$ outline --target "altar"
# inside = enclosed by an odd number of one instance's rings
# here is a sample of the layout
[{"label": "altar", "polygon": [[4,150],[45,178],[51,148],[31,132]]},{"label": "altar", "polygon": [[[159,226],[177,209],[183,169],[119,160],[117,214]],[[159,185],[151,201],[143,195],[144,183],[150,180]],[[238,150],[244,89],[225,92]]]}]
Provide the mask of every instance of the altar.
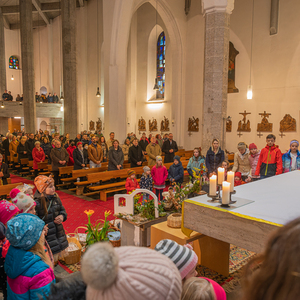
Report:
[{"label": "altar", "polygon": [[236,194],[232,196],[232,200],[238,201],[226,209],[222,208],[219,203],[207,202],[211,199],[206,195],[197,197],[185,201],[184,208],[184,226],[188,228],[227,243],[231,244],[259,253],[263,251],[270,235],[275,229],[300,216],[300,197],[298,183],[300,186],[300,171],[295,171],[242,185],[235,188]]}]

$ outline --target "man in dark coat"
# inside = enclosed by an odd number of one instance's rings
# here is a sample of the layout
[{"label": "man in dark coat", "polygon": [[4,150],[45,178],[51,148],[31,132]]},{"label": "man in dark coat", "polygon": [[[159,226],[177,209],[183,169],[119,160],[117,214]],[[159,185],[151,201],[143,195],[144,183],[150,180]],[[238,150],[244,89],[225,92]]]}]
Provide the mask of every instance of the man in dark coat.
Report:
[{"label": "man in dark coat", "polygon": [[5,160],[8,165],[9,162],[9,158],[10,154],[9,149],[9,145],[12,140],[13,135],[11,134],[9,134],[7,138],[4,140],[2,144],[5,151]]},{"label": "man in dark coat", "polygon": [[74,166],[74,170],[77,170],[82,169],[87,166],[88,160],[88,153],[86,149],[83,149],[82,142],[78,142],[77,144],[77,148],[75,150],[74,148],[73,154]]},{"label": "man in dark coat", "polygon": [[165,153],[164,163],[169,163],[174,161],[174,157],[176,152],[178,152],[178,148],[177,144],[173,139],[173,134],[171,133],[169,133],[169,138],[163,144],[162,148],[162,152]]},{"label": "man in dark coat", "polygon": [[142,148],[139,146],[138,141],[138,140],[139,139],[135,138],[133,140],[133,146],[130,147],[129,150],[128,156],[130,160],[131,166],[131,168],[142,166],[143,160],[143,153]]},{"label": "man in dark coat", "polygon": [[34,138],[34,134],[32,132],[29,136],[28,140],[26,141],[28,150],[28,158],[31,162],[33,159],[32,154],[32,150],[33,150],[35,146],[35,142],[36,142]]},{"label": "man in dark coat", "polygon": [[146,154],[146,147],[148,146],[149,142],[146,137],[146,134],[144,133],[143,132],[141,140],[139,142],[139,146],[140,146],[142,150],[144,155]]},{"label": "man in dark coat", "polygon": [[11,177],[10,176],[8,169],[8,165],[2,161],[3,159],[3,157],[0,153],[0,178],[2,181],[3,185],[7,185],[8,184],[7,182],[7,178]]}]

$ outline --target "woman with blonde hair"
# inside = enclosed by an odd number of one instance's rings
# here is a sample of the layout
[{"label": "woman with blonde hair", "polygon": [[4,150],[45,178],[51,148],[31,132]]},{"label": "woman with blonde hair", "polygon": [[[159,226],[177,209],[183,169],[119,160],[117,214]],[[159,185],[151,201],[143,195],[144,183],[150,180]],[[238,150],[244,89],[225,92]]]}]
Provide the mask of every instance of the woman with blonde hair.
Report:
[{"label": "woman with blonde hair", "polygon": [[222,162],[225,160],[225,156],[224,151],[220,148],[220,144],[219,140],[215,138],[212,142],[212,145],[207,152],[206,157],[205,163],[208,173],[209,177],[214,174],[217,174],[217,168],[221,166]]}]

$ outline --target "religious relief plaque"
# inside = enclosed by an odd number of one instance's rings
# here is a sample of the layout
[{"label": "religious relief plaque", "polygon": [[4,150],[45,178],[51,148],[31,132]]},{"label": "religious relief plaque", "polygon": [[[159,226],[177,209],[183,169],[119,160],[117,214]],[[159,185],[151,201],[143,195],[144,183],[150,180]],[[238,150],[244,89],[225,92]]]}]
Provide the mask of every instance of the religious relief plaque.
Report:
[{"label": "religious relief plaque", "polygon": [[142,115],[140,120],[139,118],[138,125],[138,130],[141,131],[146,131],[146,122],[143,118]]},{"label": "religious relief plaque", "polygon": [[167,119],[164,115],[164,120],[161,121],[161,129],[162,133],[164,131],[170,131],[169,126],[169,122],[168,117]]},{"label": "religious relief plaque", "polygon": [[280,132],[291,132],[296,131],[296,121],[290,114],[286,114],[280,122]]},{"label": "religious relief plaque", "polygon": [[268,119],[271,114],[270,113],[266,113],[266,111],[263,112],[265,113],[259,113],[260,117],[261,115],[262,117],[261,123],[258,123],[257,126],[257,131],[260,132],[272,132],[273,127],[273,123],[269,123]]},{"label": "religious relief plaque", "polygon": [[191,118],[189,118],[188,123],[188,131],[191,132],[199,132],[199,118],[195,118],[194,116]]},{"label": "religious relief plaque", "polygon": [[89,123],[89,130],[95,130],[95,122],[91,120]]},{"label": "religious relief plaque", "polygon": [[238,127],[237,131],[240,132],[251,132],[250,123],[249,119],[248,121],[247,119],[247,115],[252,113],[246,112],[246,109],[244,112],[240,113],[239,114],[243,115],[243,119],[239,121],[238,126]]},{"label": "religious relief plaque", "polygon": [[96,123],[96,127],[97,131],[102,131],[102,122],[100,118],[98,118],[98,121]]},{"label": "religious relief plaque", "polygon": [[232,130],[232,120],[228,119],[226,121],[226,132],[231,132]]},{"label": "religious relief plaque", "polygon": [[229,44],[229,57],[228,76],[228,93],[238,93],[239,91],[237,87],[235,85],[235,75],[236,65],[235,61],[236,57],[239,53],[234,47],[233,43],[231,41]]},{"label": "religious relief plaque", "polygon": [[149,130],[150,132],[154,131],[158,131],[157,124],[157,120],[153,118],[152,122],[150,119],[149,122]]}]

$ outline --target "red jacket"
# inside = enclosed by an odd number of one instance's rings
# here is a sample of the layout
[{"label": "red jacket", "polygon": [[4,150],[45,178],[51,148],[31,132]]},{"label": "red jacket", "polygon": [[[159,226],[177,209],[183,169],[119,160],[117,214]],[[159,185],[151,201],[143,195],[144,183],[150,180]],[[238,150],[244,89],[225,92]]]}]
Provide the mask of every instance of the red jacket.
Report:
[{"label": "red jacket", "polygon": [[69,160],[67,165],[69,166],[73,166],[74,165],[73,152],[76,148],[76,146],[71,146],[71,145],[66,148],[68,149],[66,149],[69,155]]},{"label": "red jacket", "polygon": [[154,184],[154,185],[159,186],[165,185],[165,182],[168,176],[168,172],[165,166],[162,166],[157,168],[156,165],[152,167],[151,173]]},{"label": "red jacket", "polygon": [[33,169],[36,170],[38,169],[38,163],[41,162],[45,161],[45,154],[42,148],[40,147],[39,151],[36,147],[32,150],[33,164]]},{"label": "red jacket", "polygon": [[282,173],[282,154],[278,146],[274,145],[271,147],[267,146],[261,150],[256,169],[255,175],[258,176],[260,175],[265,176],[271,176],[278,175]]},{"label": "red jacket", "polygon": [[131,192],[139,188],[140,188],[139,184],[136,178],[135,177],[133,181],[129,176],[126,180],[125,187],[127,191],[127,193]]}]

